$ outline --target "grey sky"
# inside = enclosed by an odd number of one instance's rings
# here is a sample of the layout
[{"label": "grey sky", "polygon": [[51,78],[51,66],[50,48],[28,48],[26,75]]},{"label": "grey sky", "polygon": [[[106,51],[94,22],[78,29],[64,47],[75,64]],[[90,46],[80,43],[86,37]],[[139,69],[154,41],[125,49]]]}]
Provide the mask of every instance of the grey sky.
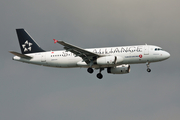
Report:
[{"label": "grey sky", "polygon": [[[180,1],[176,0],[153,0],[149,1],[139,0],[90,0],[53,0],[49,1],[45,0],[4,0],[0,2],[0,33],[1,37],[0,44],[0,54],[1,52],[0,64],[0,120],[64,120],[121,120],[175,120],[180,119],[180,86],[179,73],[180,67],[179,63],[180,59],[179,54],[180,46]],[[102,72],[104,76],[103,80],[98,80],[96,76],[97,71],[91,75],[86,72],[86,69],[65,69],[51,68],[20,63],[12,60],[13,55],[7,52],[10,50],[20,52],[19,45],[15,31],[16,28],[25,28],[44,50],[55,50],[64,49],[61,45],[53,43],[53,38],[63,40],[83,48],[126,45],[151,44],[160,46],[171,54],[171,58],[165,61],[157,63],[153,63],[150,65],[152,72],[147,74],[145,64],[131,65],[131,73],[124,75],[113,75],[107,74],[105,70]]]}]

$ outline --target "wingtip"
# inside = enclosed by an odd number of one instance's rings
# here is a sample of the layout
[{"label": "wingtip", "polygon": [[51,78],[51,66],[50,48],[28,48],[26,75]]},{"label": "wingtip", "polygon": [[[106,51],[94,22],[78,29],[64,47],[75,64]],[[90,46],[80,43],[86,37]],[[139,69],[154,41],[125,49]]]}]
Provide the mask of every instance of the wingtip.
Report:
[{"label": "wingtip", "polygon": [[58,40],[54,39],[52,40],[54,40],[54,44],[58,42]]}]

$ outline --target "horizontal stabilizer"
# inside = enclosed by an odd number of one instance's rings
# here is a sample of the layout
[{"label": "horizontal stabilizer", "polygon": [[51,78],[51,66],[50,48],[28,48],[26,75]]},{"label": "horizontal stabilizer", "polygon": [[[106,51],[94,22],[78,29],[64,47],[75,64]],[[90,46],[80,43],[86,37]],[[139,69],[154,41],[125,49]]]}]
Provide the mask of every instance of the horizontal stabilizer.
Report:
[{"label": "horizontal stabilizer", "polygon": [[19,57],[26,59],[33,59],[31,58],[33,57],[29,56],[19,53],[12,51],[8,51],[11,53]]}]

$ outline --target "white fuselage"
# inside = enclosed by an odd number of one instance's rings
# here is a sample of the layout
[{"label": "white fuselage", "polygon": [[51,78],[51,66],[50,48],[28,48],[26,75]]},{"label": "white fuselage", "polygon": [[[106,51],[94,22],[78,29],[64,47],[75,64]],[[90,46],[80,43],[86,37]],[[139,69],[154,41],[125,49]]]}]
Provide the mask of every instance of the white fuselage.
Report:
[{"label": "white fuselage", "polygon": [[[151,45],[138,45],[134,46],[130,46],[114,47],[99,48],[85,49],[86,50],[100,55],[109,56],[118,56],[123,58],[123,61],[119,64],[134,64],[150,62],[156,62],[164,60],[170,57],[170,54],[167,52],[162,50],[160,47]],[[17,56],[13,57],[13,60],[29,63],[33,64],[46,66],[53,67],[66,68],[79,67],[83,67],[87,68],[90,66],[84,62],[82,58],[77,56],[74,54],[70,52],[67,52],[64,50],[60,51],[56,51],[40,52],[37,53],[25,54],[32,57],[30,60],[21,58]],[[95,68],[108,67],[113,67],[118,65],[116,64],[111,64],[101,65],[95,64],[91,67]]]}]

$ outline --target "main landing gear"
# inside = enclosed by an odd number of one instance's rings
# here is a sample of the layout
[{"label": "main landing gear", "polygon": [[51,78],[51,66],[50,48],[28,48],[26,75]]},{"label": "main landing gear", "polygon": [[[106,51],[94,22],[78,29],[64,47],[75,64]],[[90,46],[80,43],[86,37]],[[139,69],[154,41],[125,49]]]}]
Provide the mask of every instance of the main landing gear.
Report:
[{"label": "main landing gear", "polygon": [[103,75],[101,73],[102,70],[103,72],[104,68],[100,68],[100,72],[97,74],[97,78],[102,79],[103,77]]},{"label": "main landing gear", "polygon": [[149,64],[151,63],[147,62],[146,64],[147,68],[147,72],[151,72],[151,69],[149,67],[151,66]]},{"label": "main landing gear", "polygon": [[[102,79],[103,77],[103,75],[101,73],[102,70],[103,72],[104,68],[100,68],[100,70],[98,74],[97,73],[97,78]],[[92,68],[88,68],[87,70],[91,75],[94,71]]]},{"label": "main landing gear", "polygon": [[91,68],[88,68],[87,71],[91,74],[95,71]]}]

